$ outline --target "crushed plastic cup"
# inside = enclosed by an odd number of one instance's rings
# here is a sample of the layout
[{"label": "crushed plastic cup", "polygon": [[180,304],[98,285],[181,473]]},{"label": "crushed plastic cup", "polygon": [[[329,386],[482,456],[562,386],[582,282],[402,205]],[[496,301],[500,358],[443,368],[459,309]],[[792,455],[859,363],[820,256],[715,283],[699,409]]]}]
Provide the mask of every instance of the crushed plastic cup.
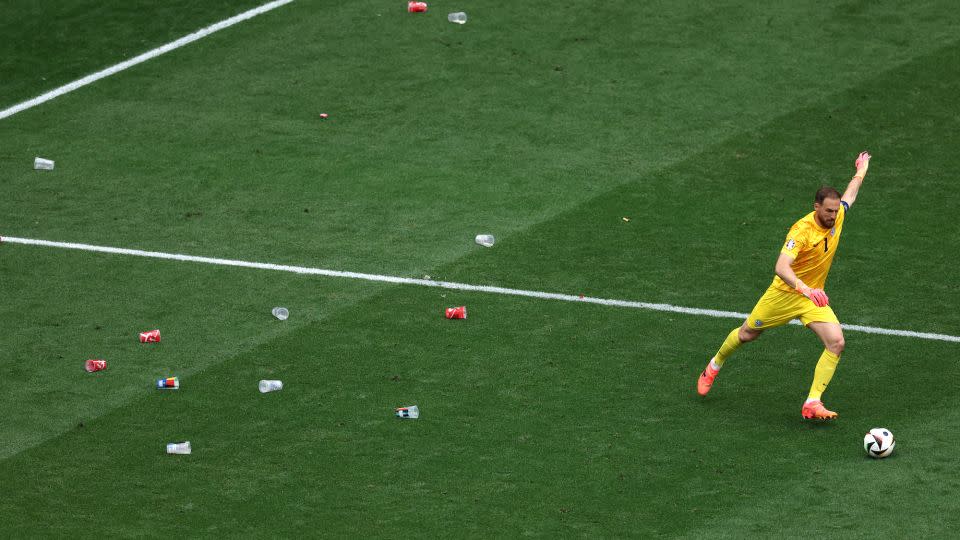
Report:
[{"label": "crushed plastic cup", "polygon": [[35,157],[34,166],[34,170],[54,170],[55,162],[51,160],[39,157]]},{"label": "crushed plastic cup", "polygon": [[480,234],[475,237],[475,242],[480,245],[486,247],[491,247],[495,244],[495,239],[493,235],[489,234]]},{"label": "crushed plastic cup", "polygon": [[145,343],[160,342],[161,338],[159,328],[154,330],[147,331],[139,333],[139,339],[141,343]]},{"label": "crushed plastic cup", "polygon": [[282,390],[283,386],[282,381],[278,380],[260,380],[258,386],[260,392],[265,393]]},{"label": "crushed plastic cup", "polygon": [[287,320],[289,316],[289,312],[287,308],[283,307],[273,307],[272,312],[273,316],[282,321]]},{"label": "crushed plastic cup", "polygon": [[428,8],[427,2],[417,1],[408,1],[408,12],[413,13],[426,12]]},{"label": "crushed plastic cup", "polygon": [[457,307],[446,308],[445,313],[447,319],[467,319],[467,311],[465,306],[459,306]]},{"label": "crushed plastic cup", "polygon": [[462,24],[460,25],[467,23],[467,14],[464,12],[457,12],[453,13],[448,13],[448,21],[453,23]]},{"label": "crushed plastic cup", "polygon": [[166,450],[167,454],[172,454],[187,455],[191,454],[191,445],[189,441],[185,441],[177,443],[168,443],[166,446]]},{"label": "crushed plastic cup", "polygon": [[419,418],[419,410],[418,406],[414,405],[412,406],[395,408],[395,412],[396,416],[400,418],[411,419],[415,419]]},{"label": "crushed plastic cup", "polygon": [[90,359],[85,361],[85,370],[88,372],[94,372],[106,369],[107,365],[105,360],[99,359]]},{"label": "crushed plastic cup", "polygon": [[179,381],[178,377],[167,377],[165,378],[158,379],[156,385],[157,389],[179,389]]}]

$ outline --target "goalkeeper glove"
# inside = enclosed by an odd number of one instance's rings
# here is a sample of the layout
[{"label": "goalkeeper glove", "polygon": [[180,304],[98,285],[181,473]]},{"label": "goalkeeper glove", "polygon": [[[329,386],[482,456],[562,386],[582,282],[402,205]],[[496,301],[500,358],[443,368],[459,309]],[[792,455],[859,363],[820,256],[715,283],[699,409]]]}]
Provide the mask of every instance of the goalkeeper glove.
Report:
[{"label": "goalkeeper glove", "polygon": [[814,289],[807,286],[801,281],[798,280],[797,285],[797,291],[809,299],[818,307],[823,307],[829,305],[829,299],[826,293],[821,289]]}]

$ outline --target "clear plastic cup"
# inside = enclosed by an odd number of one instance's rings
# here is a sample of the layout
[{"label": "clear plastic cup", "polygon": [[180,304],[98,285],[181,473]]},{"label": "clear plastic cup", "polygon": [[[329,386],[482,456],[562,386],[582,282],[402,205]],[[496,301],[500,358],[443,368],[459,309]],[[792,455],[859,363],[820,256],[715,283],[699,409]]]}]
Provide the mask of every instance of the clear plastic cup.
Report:
[{"label": "clear plastic cup", "polygon": [[38,157],[35,158],[34,166],[35,170],[53,170],[55,165],[54,161]]},{"label": "clear plastic cup", "polygon": [[480,234],[475,237],[476,243],[485,247],[491,247],[495,244],[495,239],[493,235],[489,234]]},{"label": "clear plastic cup", "polygon": [[448,13],[448,20],[453,23],[461,24],[465,24],[467,21],[467,14],[464,12],[457,12],[453,13]]},{"label": "clear plastic cup", "polygon": [[189,441],[186,441],[178,443],[168,443],[166,447],[166,452],[169,454],[175,454],[186,455],[191,454],[191,446]]},{"label": "clear plastic cup", "polygon": [[283,386],[282,381],[278,380],[260,380],[258,386],[260,392],[265,393],[282,390]]},{"label": "clear plastic cup", "polygon": [[276,307],[272,309],[273,316],[282,321],[287,320],[289,316],[289,312],[287,308],[283,307]]}]

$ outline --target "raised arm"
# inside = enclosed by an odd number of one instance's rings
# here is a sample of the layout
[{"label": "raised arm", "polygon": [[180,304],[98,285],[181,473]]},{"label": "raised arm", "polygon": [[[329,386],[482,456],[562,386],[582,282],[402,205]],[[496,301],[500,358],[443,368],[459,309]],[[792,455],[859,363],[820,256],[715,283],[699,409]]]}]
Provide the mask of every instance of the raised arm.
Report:
[{"label": "raised arm", "polygon": [[852,206],[857,197],[858,192],[867,173],[871,156],[868,152],[865,151],[860,153],[855,163],[856,173],[849,183],[841,198],[842,201],[846,203],[847,207]]}]

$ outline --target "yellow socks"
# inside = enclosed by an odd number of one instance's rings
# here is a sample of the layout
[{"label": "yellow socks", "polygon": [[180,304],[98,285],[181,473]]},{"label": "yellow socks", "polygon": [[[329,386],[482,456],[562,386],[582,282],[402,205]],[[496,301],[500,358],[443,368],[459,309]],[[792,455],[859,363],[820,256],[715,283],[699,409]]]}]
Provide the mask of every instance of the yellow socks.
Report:
[{"label": "yellow socks", "polygon": [[807,401],[814,400],[820,400],[822,396],[833,376],[840,357],[826,349],[825,349],[820,357],[816,367],[813,381]]},{"label": "yellow socks", "polygon": [[[820,400],[832,378],[841,357],[825,348],[819,359],[815,369],[814,377],[807,401]],[[742,343],[739,338],[739,327],[734,329],[728,334],[720,348],[711,362],[711,366],[718,370],[723,365],[725,361]]]},{"label": "yellow socks", "polygon": [[739,332],[739,326],[729,333],[713,360],[717,367],[718,368],[722,366],[728,356],[732,354],[741,344],[741,342],[738,336]]}]

